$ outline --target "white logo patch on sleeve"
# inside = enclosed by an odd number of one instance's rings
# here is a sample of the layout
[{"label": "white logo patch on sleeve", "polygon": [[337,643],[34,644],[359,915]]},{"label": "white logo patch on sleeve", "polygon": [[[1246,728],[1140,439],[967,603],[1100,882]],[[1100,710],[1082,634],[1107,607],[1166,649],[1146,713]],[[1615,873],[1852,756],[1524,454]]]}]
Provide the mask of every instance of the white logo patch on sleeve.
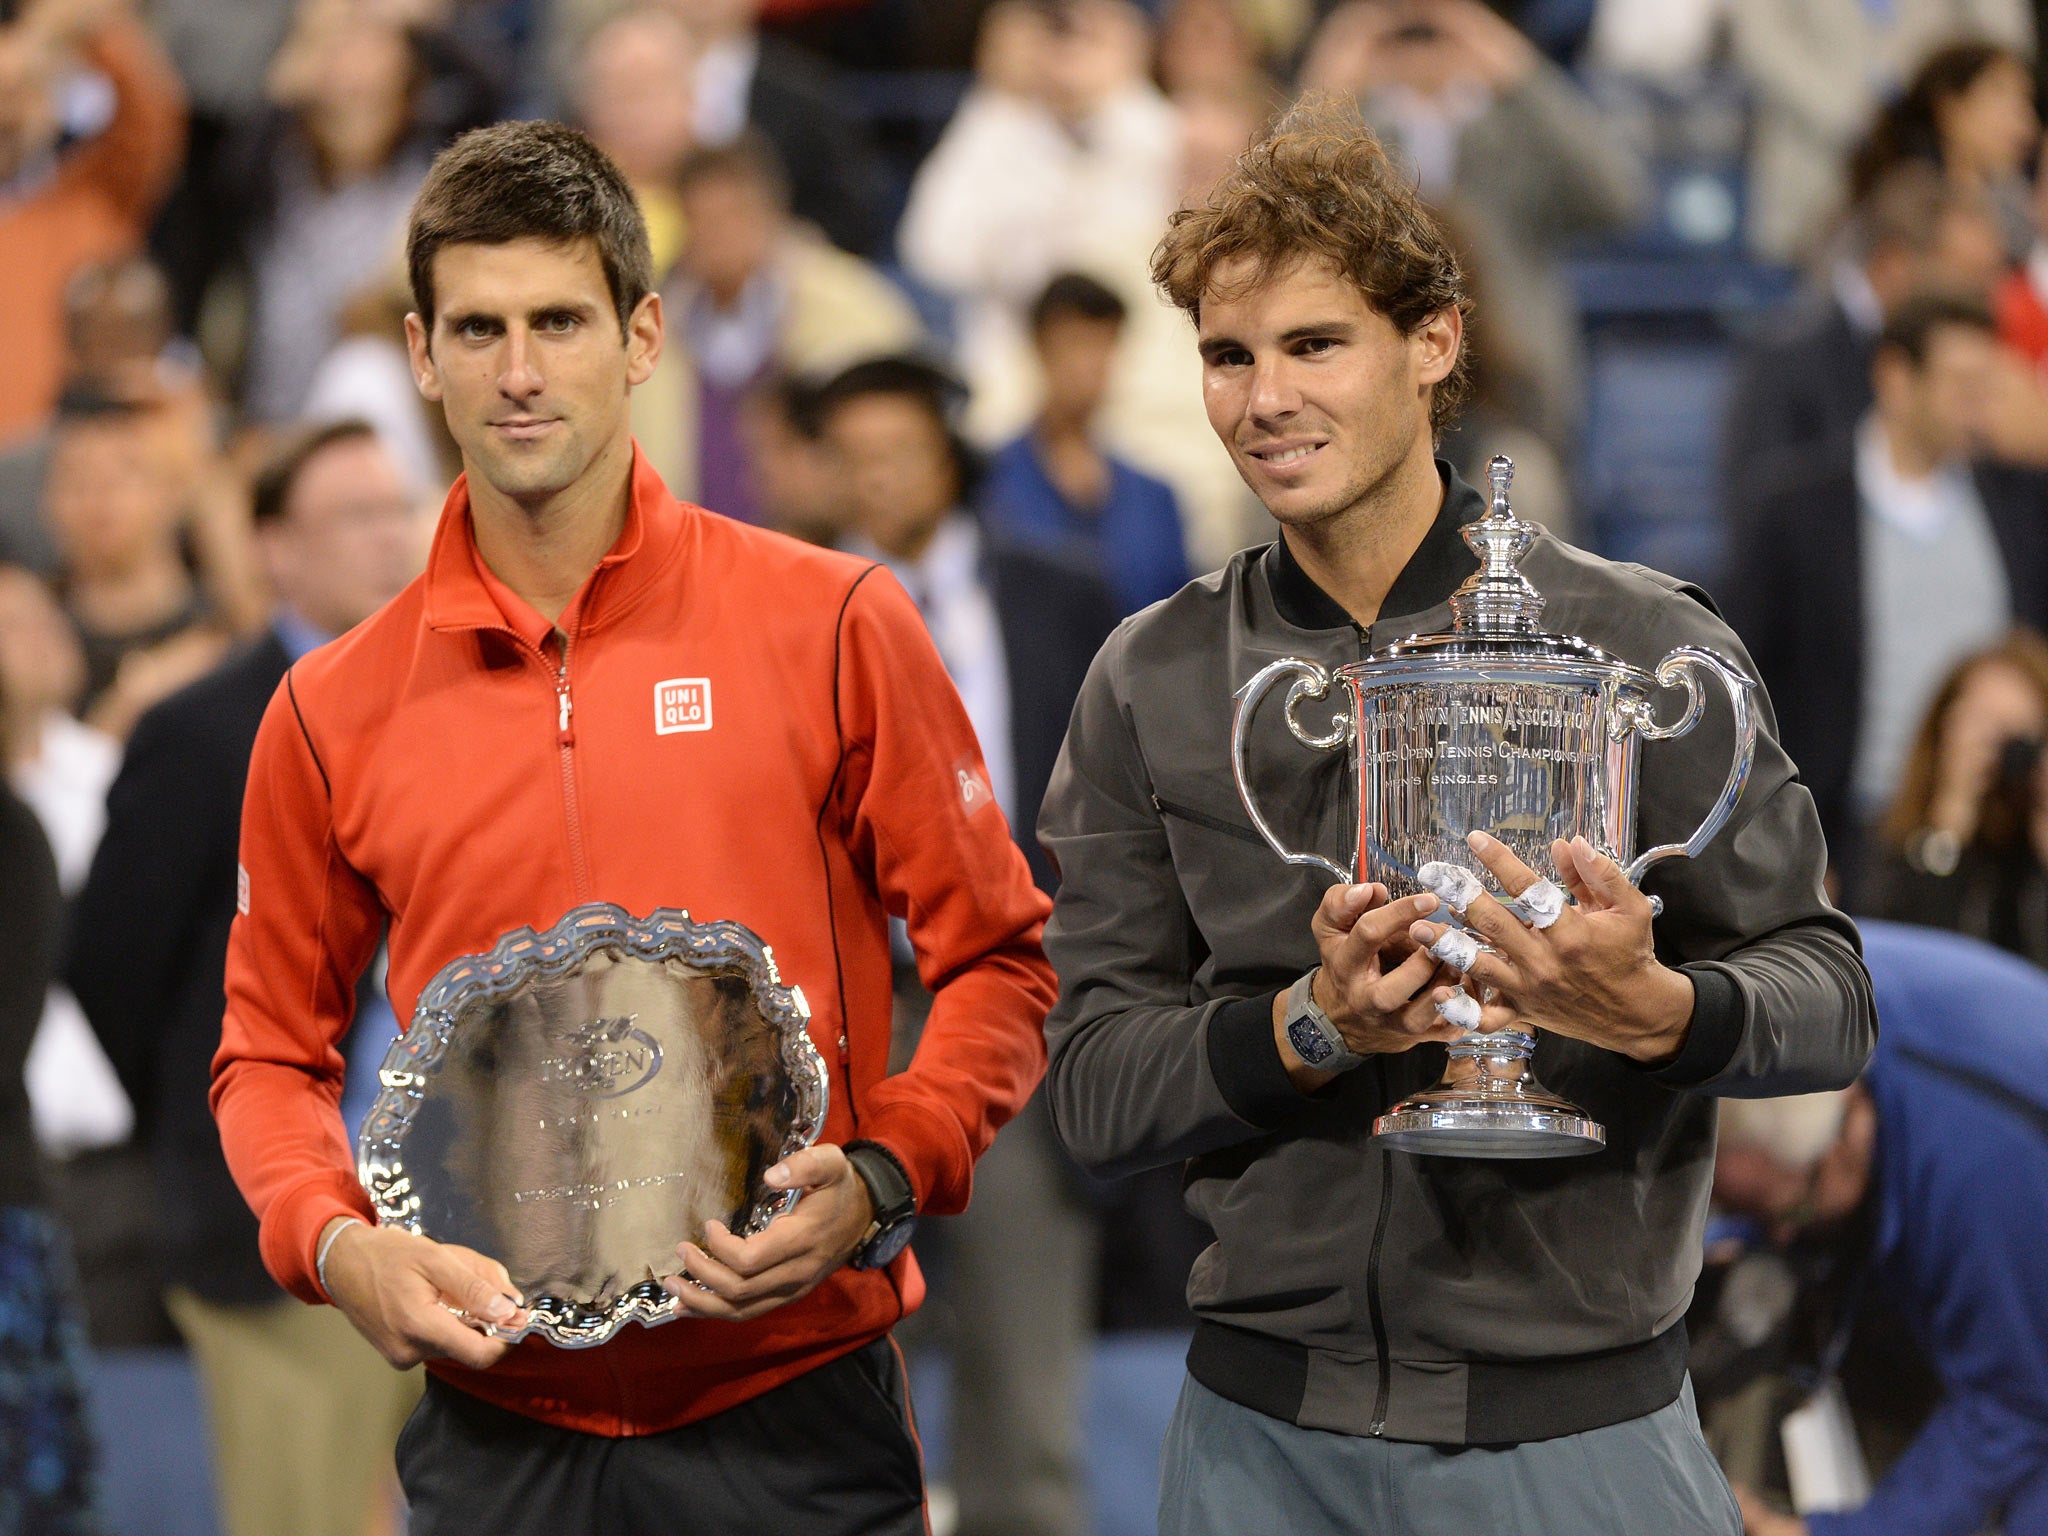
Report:
[{"label": "white logo patch on sleeve", "polygon": [[973,757],[960,759],[954,768],[955,778],[965,814],[971,816],[985,807],[995,803],[995,796],[984,771]]},{"label": "white logo patch on sleeve", "polygon": [[238,862],[237,869],[236,909],[239,914],[248,916],[250,909],[250,880],[245,866]]},{"label": "white logo patch on sleeve", "polygon": [[711,684],[708,678],[679,678],[658,682],[655,686],[656,735],[706,731],[712,728]]}]

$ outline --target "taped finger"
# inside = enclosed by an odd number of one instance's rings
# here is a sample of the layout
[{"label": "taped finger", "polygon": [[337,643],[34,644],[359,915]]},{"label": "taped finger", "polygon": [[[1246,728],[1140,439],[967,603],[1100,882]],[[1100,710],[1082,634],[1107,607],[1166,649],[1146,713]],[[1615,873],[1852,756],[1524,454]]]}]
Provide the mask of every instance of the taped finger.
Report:
[{"label": "taped finger", "polygon": [[1472,903],[1485,893],[1485,887],[1478,877],[1464,867],[1444,861],[1428,861],[1417,870],[1418,882],[1456,913],[1462,915]]},{"label": "taped finger", "polygon": [[1460,991],[1435,1005],[1437,1011],[1447,1022],[1463,1030],[1475,1030],[1480,1025],[1483,1015],[1482,1006],[1478,1000],[1465,992]]},{"label": "taped finger", "polygon": [[1449,928],[1427,949],[1430,955],[1462,974],[1470,971],[1481,951],[1481,944],[1468,930]]},{"label": "taped finger", "polygon": [[1546,929],[1557,921],[1566,903],[1565,893],[1557,884],[1546,878],[1540,878],[1507,904],[1508,908],[1537,930]]}]

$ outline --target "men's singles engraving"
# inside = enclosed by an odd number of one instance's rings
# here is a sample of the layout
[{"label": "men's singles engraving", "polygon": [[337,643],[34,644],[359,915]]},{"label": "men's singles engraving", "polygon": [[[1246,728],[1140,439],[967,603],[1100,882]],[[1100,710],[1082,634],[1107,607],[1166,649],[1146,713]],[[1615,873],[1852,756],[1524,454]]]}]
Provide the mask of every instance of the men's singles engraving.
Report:
[{"label": "men's singles engraving", "polygon": [[737,922],[697,923],[667,908],[638,921],[616,905],[579,906],[548,931],[516,930],[490,950],[453,961],[421,993],[411,1027],[391,1046],[381,1073],[383,1090],[358,1140],[358,1172],[383,1221],[498,1257],[530,1304],[528,1330],[565,1347],[602,1343],[627,1322],[663,1323],[679,1311],[658,1280],[681,1269],[674,1248],[715,1218],[740,1234],[758,1233],[795,1198],[764,1185],[765,1170],[815,1139],[824,1123],[828,1084],[800,990],[781,985],[768,946]]}]

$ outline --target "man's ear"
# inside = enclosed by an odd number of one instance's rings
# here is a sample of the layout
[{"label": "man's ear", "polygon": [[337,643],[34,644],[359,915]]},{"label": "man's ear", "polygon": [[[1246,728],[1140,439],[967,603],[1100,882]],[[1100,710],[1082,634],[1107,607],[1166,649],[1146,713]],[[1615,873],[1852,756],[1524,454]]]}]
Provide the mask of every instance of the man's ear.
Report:
[{"label": "man's ear", "polygon": [[1462,345],[1462,314],[1456,306],[1447,306],[1425,321],[1410,337],[1418,368],[1418,382],[1425,385],[1439,384],[1451,374],[1457,362]]},{"label": "man's ear", "polygon": [[440,402],[444,396],[438,366],[431,353],[431,337],[428,327],[416,312],[408,312],[404,322],[409,363],[419,392],[427,401]]},{"label": "man's ear", "polygon": [[626,328],[627,374],[629,387],[636,387],[652,376],[662,353],[665,335],[662,302],[659,294],[651,292],[642,297],[629,316]]}]

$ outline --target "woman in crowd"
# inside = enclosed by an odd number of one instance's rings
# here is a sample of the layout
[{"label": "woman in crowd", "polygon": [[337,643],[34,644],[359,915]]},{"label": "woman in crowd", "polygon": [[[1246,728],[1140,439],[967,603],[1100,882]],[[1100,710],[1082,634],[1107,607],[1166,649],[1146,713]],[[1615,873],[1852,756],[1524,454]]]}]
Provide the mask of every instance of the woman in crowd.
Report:
[{"label": "woman in crowd", "polygon": [[2048,964],[2048,777],[2040,751],[2048,726],[2048,641],[2028,630],[2014,630],[1995,646],[1963,660],[1943,683],[1916,734],[1897,797],[1879,830],[1879,848],[1867,873],[1859,909],[1869,915],[1941,927],[1979,937],[2041,964]]},{"label": "woman in crowd", "polygon": [[51,978],[62,912],[55,862],[34,814],[0,778],[0,910],[8,914],[8,962],[0,967],[0,1532],[80,1536],[98,1529],[92,1509],[90,1447],[82,1386],[84,1339],[69,1284],[70,1263],[61,1228],[45,1209],[22,1071]]},{"label": "woman in crowd", "polygon": [[2028,179],[2042,128],[2035,109],[2033,75],[2029,63],[2013,50],[1988,41],[1965,41],[1939,48],[1922,64],[1903,95],[1880,114],[1850,163],[1852,205],[1894,167],[1911,159],[1930,162],[1951,179],[1986,196],[1995,207],[2010,258],[2020,260],[2033,242],[2032,199]]}]

